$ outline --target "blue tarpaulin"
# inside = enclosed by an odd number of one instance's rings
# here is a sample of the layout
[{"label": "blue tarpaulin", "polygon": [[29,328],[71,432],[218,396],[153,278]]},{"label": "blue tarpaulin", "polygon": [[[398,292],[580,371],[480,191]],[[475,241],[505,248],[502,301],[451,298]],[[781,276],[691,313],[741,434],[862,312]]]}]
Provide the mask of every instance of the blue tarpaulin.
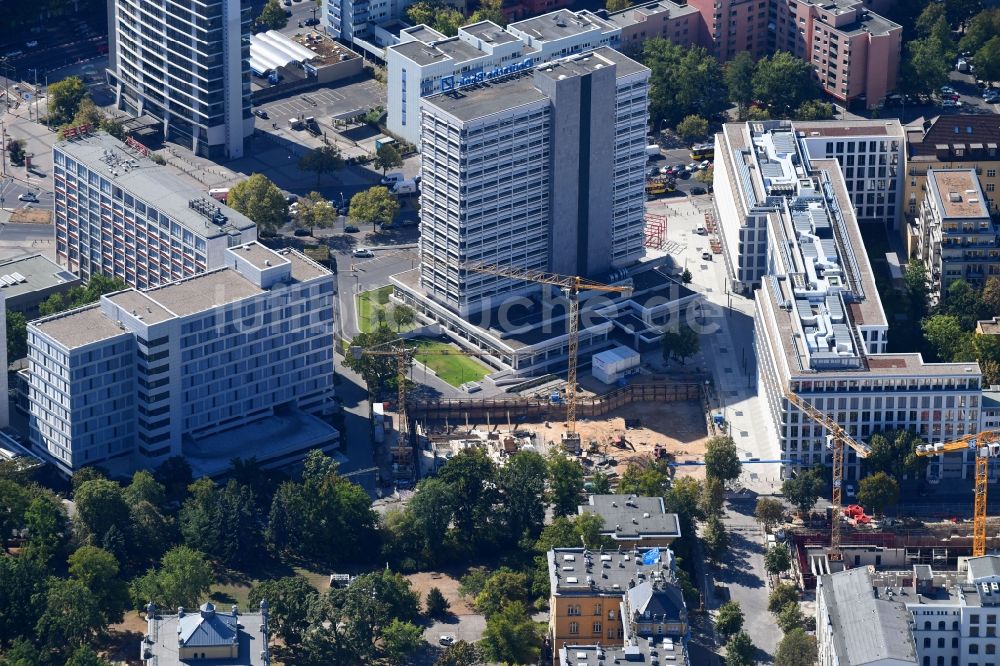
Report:
[{"label": "blue tarpaulin", "polygon": [[660,550],[658,546],[647,551],[643,554],[642,561],[642,565],[652,565],[658,563],[660,559]]}]

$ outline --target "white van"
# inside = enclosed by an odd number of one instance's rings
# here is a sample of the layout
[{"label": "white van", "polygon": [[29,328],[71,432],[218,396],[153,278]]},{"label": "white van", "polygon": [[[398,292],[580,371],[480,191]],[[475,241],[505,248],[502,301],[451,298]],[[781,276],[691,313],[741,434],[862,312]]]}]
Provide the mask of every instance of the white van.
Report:
[{"label": "white van", "polygon": [[649,158],[652,158],[661,156],[661,149],[659,145],[655,144],[651,144],[646,146],[646,153]]},{"label": "white van", "polygon": [[380,184],[384,186],[392,186],[405,179],[405,177],[402,171],[397,171],[388,173],[380,179]]}]

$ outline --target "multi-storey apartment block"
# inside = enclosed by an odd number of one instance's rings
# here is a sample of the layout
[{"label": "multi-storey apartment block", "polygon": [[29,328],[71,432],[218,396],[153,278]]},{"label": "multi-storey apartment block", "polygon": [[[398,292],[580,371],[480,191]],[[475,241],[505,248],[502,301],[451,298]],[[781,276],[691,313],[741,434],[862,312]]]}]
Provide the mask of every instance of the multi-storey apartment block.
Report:
[{"label": "multi-storey apartment block", "polygon": [[681,5],[669,0],[660,0],[630,7],[624,10],[606,15],[607,20],[621,29],[620,40],[620,48],[627,53],[633,53],[641,50],[644,40],[659,37],[680,45],[700,44],[701,30],[701,16],[697,9],[689,5]]},{"label": "multi-storey apartment block", "polygon": [[879,105],[888,93],[895,89],[900,61],[902,27],[875,13],[872,0],[689,0],[688,5],[700,13],[700,43],[708,48],[723,62],[744,51],[757,58],[782,50],[812,63],[823,91],[846,103],[861,99],[870,107]]},{"label": "multi-storey apartment block", "polygon": [[197,154],[213,159],[242,157],[244,138],[254,132],[250,105],[250,71],[249,66],[250,6],[238,0],[219,0],[207,3],[184,0],[154,5],[140,0],[109,0],[109,50],[108,79],[115,91],[118,107],[135,116],[150,115],[162,121],[165,137],[189,147]]},{"label": "multi-storey apartment block", "polygon": [[136,149],[132,149],[103,131],[55,143],[53,149],[56,258],[59,264],[85,279],[94,273],[120,278],[128,285],[143,289],[178,280],[223,265],[225,249],[256,239],[256,226],[250,219],[210,198],[165,167],[157,165]]},{"label": "multi-storey apartment block", "polygon": [[258,460],[288,460],[307,449],[336,445],[337,432],[312,415],[328,411],[333,395],[333,274],[293,250],[277,253],[253,242],[224,250],[224,267],[146,291],[128,290],[104,296],[99,303],[37,320],[28,325],[29,362],[30,438],[33,448],[69,475],[84,465],[102,465],[117,473],[154,466],[171,455],[184,455],[198,474],[219,474],[231,458],[256,456]]},{"label": "multi-storey apartment block", "polygon": [[[930,169],[974,169],[984,191],[984,201],[993,215],[1000,212],[997,188],[1000,183],[1000,126],[993,114],[978,115],[942,115],[905,127],[908,159],[904,186],[905,216],[912,223],[916,217],[927,192],[927,174]],[[918,235],[916,226],[911,224],[909,243],[911,249],[915,248],[915,240]]]},{"label": "multi-storey apartment block", "polygon": [[430,297],[464,316],[488,308],[501,297],[538,291],[538,286],[494,276],[457,270],[460,263],[473,262],[545,270],[571,275],[606,275],[611,269],[631,263],[642,255],[645,152],[649,70],[608,47],[554,62],[529,72],[423,99],[421,283]]},{"label": "multi-storey apartment block", "polygon": [[960,279],[980,288],[989,276],[1000,276],[1000,227],[992,219],[975,171],[971,169],[930,169],[926,175],[927,191],[916,222],[920,233],[917,257],[924,262],[930,277],[932,296],[938,300],[945,295],[950,284]]},{"label": "multi-storey apartment block", "polygon": [[[979,422],[981,375],[977,363],[925,364],[919,354],[886,354],[888,325],[839,164],[833,159],[808,159],[800,138],[789,123],[776,121],[726,127],[724,132],[734,151],[731,163],[737,168],[725,172],[726,183],[716,185],[716,193],[725,188],[738,201],[765,202],[761,215],[765,228],[765,266],[755,298],[755,340],[759,389],[770,417],[766,425],[779,445],[781,459],[793,459],[799,467],[827,463],[826,432],[786,400],[789,390],[829,415],[856,438],[864,440],[875,432],[900,428],[912,430],[928,441],[938,441],[976,432]],[[739,266],[751,265],[742,254],[752,252],[756,258],[762,250],[730,232],[736,224],[722,222],[726,253]],[[931,462],[930,476],[964,476],[967,471],[962,456]],[[861,470],[853,452],[847,453],[845,479],[857,478]]]},{"label": "multi-storey apartment block", "polygon": [[420,112],[421,98],[529,69],[544,62],[591,50],[600,46],[617,46],[621,29],[588,11],[558,11],[511,24],[505,29],[487,20],[460,28],[456,36],[449,38],[424,25],[400,31],[400,44],[387,47],[385,53],[388,80],[387,105],[387,126],[392,132],[417,145],[420,141]]},{"label": "multi-storey apartment block", "polygon": [[902,126],[897,119],[880,120],[793,122],[794,129],[802,139],[802,144],[809,159],[834,158],[839,164],[855,215],[860,223],[880,222],[888,229],[900,229],[903,225],[902,207],[905,176],[905,139]]}]

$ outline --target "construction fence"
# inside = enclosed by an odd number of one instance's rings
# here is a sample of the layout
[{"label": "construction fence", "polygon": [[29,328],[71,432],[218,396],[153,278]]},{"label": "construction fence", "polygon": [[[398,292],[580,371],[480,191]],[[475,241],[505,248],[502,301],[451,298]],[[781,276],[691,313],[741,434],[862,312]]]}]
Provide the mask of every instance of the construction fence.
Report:
[{"label": "construction fence", "polygon": [[[559,421],[566,417],[566,404],[537,398],[493,398],[465,399],[416,400],[408,404],[408,417],[424,423],[444,421],[469,421],[478,423]],[[703,385],[696,383],[655,382],[632,384],[599,396],[581,397],[577,399],[577,419],[584,419],[601,417],[618,408],[635,402],[656,402],[663,403],[685,401],[703,400]]]}]

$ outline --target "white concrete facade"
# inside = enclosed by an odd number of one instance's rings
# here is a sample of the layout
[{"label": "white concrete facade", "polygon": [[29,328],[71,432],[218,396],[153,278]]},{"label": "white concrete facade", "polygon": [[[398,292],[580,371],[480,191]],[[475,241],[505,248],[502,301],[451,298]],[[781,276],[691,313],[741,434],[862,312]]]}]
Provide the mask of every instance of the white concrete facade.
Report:
[{"label": "white concrete facade", "polygon": [[58,263],[84,279],[96,274],[120,278],[127,285],[142,289],[153,287],[207,271],[224,265],[226,248],[256,240],[256,225],[243,215],[223,205],[187,184],[166,167],[157,165],[108,134],[100,133],[57,143],[53,148],[56,255]]},{"label": "white concrete facade", "polygon": [[420,142],[420,98],[480,81],[604,46],[617,47],[622,30],[587,11],[573,12],[563,9],[545,15],[510,24],[506,30],[492,22],[486,21],[461,27],[455,37],[447,38],[424,25],[401,31],[400,43],[386,48],[385,55],[388,82],[387,105],[387,126],[391,132],[418,146]]},{"label": "white concrete facade", "polygon": [[[286,407],[317,415],[329,409],[333,394],[333,274],[293,250],[276,253],[254,242],[225,250],[226,267],[148,291],[127,290],[104,296],[99,303],[34,321],[29,326],[29,373],[30,435],[32,446],[68,474],[85,465],[101,464],[124,470],[151,467],[170,456],[186,454],[189,443],[268,418]],[[266,452],[244,452],[263,459]]]}]

